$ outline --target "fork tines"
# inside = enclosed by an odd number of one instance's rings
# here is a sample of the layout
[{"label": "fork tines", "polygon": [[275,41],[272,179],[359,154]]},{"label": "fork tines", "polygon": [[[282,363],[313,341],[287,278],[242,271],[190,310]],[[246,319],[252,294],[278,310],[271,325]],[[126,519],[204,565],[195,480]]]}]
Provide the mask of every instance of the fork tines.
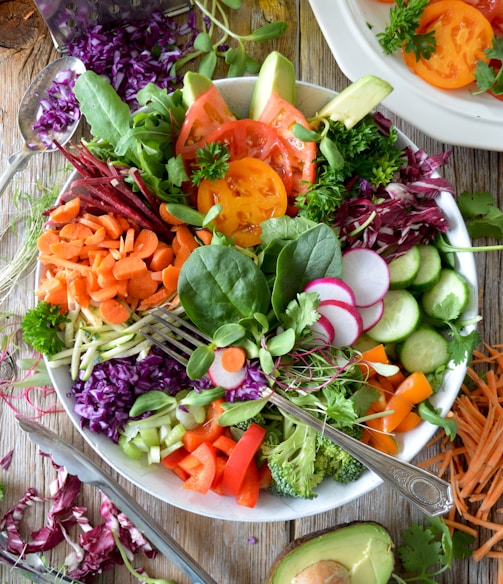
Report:
[{"label": "fork tines", "polygon": [[151,315],[162,327],[154,326],[148,323],[144,325],[150,329],[151,333],[148,333],[143,330],[141,332],[143,336],[183,365],[187,364],[188,358],[197,347],[208,342],[210,338],[199,330],[189,322],[164,308],[160,307],[152,311]]}]

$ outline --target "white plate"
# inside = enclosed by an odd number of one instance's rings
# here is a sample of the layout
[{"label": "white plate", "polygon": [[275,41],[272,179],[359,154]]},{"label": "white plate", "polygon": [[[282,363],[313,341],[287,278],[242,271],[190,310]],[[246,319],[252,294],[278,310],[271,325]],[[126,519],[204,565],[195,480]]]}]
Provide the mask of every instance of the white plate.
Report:
[{"label": "white plate", "polygon": [[384,100],[383,105],[396,114],[425,133],[447,144],[499,151],[503,151],[503,103],[487,94],[471,95],[468,88],[456,90],[441,90],[427,84],[407,68],[400,54],[385,55],[376,38],[376,33],[383,31],[389,19],[389,5],[373,0],[332,0],[310,0],[315,17],[338,64],[345,75],[352,81],[366,74],[373,74],[384,79],[394,87],[394,91]]},{"label": "white plate", "polygon": [[[171,472],[161,467],[148,465],[128,459],[115,444],[104,436],[94,434],[87,429],[82,430],[79,417],[72,410],[74,399],[67,394],[71,391],[71,380],[67,368],[49,369],[55,389],[71,420],[87,441],[101,457],[117,471],[146,492],[177,507],[199,514],[225,520],[263,522],[290,520],[319,513],[342,505],[359,497],[382,482],[373,473],[367,472],[357,481],[346,486],[327,480],[317,489],[318,497],[312,500],[278,498],[266,493],[261,493],[257,507],[253,509],[238,506],[233,498],[219,496],[213,493],[202,495],[181,488],[181,483]],[[233,110],[242,117],[246,117],[252,90],[255,82],[254,77],[239,80],[231,79],[220,80],[217,84]],[[332,97],[335,93],[308,84],[298,83],[297,106],[307,115],[312,115]],[[451,229],[449,235],[451,242],[461,246],[468,246],[470,242],[456,204],[450,194],[442,193],[439,203],[446,213]],[[444,385],[435,397],[435,405],[445,414],[449,409],[463,380],[466,368],[460,365],[447,374]],[[407,435],[402,445],[401,457],[409,460],[420,451],[436,430],[434,426],[424,423]],[[459,269],[473,286],[473,302],[467,313],[476,315],[477,281],[473,255],[466,253],[459,263]],[[406,137],[400,136],[399,147],[414,146]]]}]

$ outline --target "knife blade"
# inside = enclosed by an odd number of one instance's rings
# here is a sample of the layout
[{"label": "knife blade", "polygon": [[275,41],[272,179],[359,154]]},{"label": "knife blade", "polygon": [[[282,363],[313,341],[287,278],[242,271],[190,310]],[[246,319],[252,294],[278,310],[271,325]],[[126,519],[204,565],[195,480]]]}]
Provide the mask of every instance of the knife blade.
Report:
[{"label": "knife blade", "polygon": [[82,482],[90,484],[100,489],[133,523],[157,549],[191,579],[192,584],[217,584],[215,580],[175,541],[153,517],[148,516],[144,510],[122,486],[113,478],[102,470],[88,457],[52,431],[37,422],[22,416],[17,416],[20,427],[27,432],[31,441],[47,454],[51,454],[55,463],[65,467],[69,473],[77,476]]}]

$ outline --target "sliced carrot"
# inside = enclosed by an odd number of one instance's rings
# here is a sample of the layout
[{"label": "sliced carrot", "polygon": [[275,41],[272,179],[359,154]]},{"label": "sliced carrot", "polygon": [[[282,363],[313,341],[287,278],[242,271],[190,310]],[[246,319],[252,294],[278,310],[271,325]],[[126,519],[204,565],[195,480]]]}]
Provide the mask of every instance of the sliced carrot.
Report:
[{"label": "sliced carrot", "polygon": [[221,357],[221,364],[223,368],[227,371],[232,373],[240,370],[244,365],[246,361],[246,353],[242,347],[233,346],[231,347],[226,347],[223,351]]},{"label": "sliced carrot", "polygon": [[110,324],[122,324],[128,320],[131,312],[124,304],[113,298],[105,300],[99,304],[99,313],[104,321]]},{"label": "sliced carrot", "polygon": [[153,307],[158,306],[164,303],[171,296],[172,292],[168,290],[164,287],[161,287],[157,292],[145,299],[143,299],[138,307],[138,311],[143,311]]},{"label": "sliced carrot", "polygon": [[159,207],[159,214],[161,219],[170,225],[180,225],[184,223],[184,221],[176,217],[168,211],[166,203],[161,203]]},{"label": "sliced carrot", "polygon": [[69,223],[63,226],[60,231],[59,234],[62,239],[70,241],[80,239],[85,240],[91,236],[94,232],[89,227],[78,222],[74,223]]},{"label": "sliced carrot", "polygon": [[158,246],[159,240],[155,232],[151,230],[147,229],[142,229],[136,238],[134,243],[133,250],[131,253],[131,256],[145,259],[151,257],[156,250]]},{"label": "sliced carrot", "polygon": [[130,256],[122,258],[116,261],[112,269],[113,276],[118,280],[125,280],[139,276],[147,273],[148,268],[144,261],[139,257],[130,255]]},{"label": "sliced carrot", "polygon": [[97,245],[100,247],[105,249],[109,249],[118,250],[120,247],[121,243],[119,240],[115,239],[104,239]]},{"label": "sliced carrot", "polygon": [[197,239],[199,239],[203,245],[210,245],[213,237],[213,233],[209,230],[204,228],[202,229],[197,230],[196,235]]},{"label": "sliced carrot", "polygon": [[113,285],[108,287],[102,288],[97,289],[99,290],[91,291],[89,294],[91,298],[94,302],[100,303],[106,300],[108,300],[116,297],[118,292],[117,285]]},{"label": "sliced carrot", "polygon": [[78,217],[80,210],[80,200],[77,196],[67,202],[58,206],[50,212],[49,216],[51,221],[58,223],[69,223]]},{"label": "sliced carrot", "polygon": [[136,233],[134,228],[130,227],[126,230],[126,233],[124,241],[124,252],[127,254],[132,252],[133,251],[135,236]]},{"label": "sliced carrot", "polygon": [[160,246],[156,249],[152,255],[149,266],[150,270],[155,271],[160,271],[173,263],[175,255],[171,246],[166,245],[164,246]]},{"label": "sliced carrot", "polygon": [[97,217],[88,213],[87,213],[78,218],[79,222],[84,225],[88,226],[92,231],[97,231],[102,225],[98,222]]},{"label": "sliced carrot", "polygon": [[176,253],[174,261],[174,266],[180,269],[191,254],[193,250],[189,248],[189,247],[185,245],[181,245],[179,249]]},{"label": "sliced carrot", "polygon": [[107,274],[111,272],[116,262],[115,258],[113,256],[110,252],[107,252],[101,256],[96,258],[98,263],[93,265],[93,269],[97,271],[98,274]]},{"label": "sliced carrot", "polygon": [[43,264],[53,265],[62,268],[67,268],[75,270],[80,272],[86,274],[92,269],[87,265],[79,264],[78,262],[74,262],[52,255],[45,254],[41,254],[38,259]]},{"label": "sliced carrot", "polygon": [[66,241],[59,241],[54,243],[50,245],[50,252],[59,258],[70,260],[78,257],[83,245],[83,240],[70,242]]},{"label": "sliced carrot", "polygon": [[94,246],[100,243],[105,240],[106,234],[106,229],[101,225],[98,229],[93,232],[90,236],[86,238],[84,242],[86,246]]},{"label": "sliced carrot", "polygon": [[39,236],[37,240],[37,247],[40,252],[46,254],[51,253],[50,247],[51,245],[60,241],[59,232],[60,231],[56,230],[48,229]]},{"label": "sliced carrot", "polygon": [[182,224],[175,227],[175,238],[179,243],[181,247],[186,246],[191,252],[199,246],[188,226],[186,224]]},{"label": "sliced carrot", "polygon": [[100,225],[104,227],[107,233],[111,239],[118,239],[123,232],[123,227],[118,219],[113,214],[110,213],[99,216],[96,216],[96,220]]},{"label": "sliced carrot", "polygon": [[131,278],[128,283],[128,294],[138,299],[143,300],[150,297],[158,290],[159,282],[153,279],[151,272],[145,272],[145,273]]},{"label": "sliced carrot", "polygon": [[170,291],[176,291],[178,286],[178,281],[180,272],[180,268],[175,267],[174,265],[171,265],[166,267],[166,268],[162,270],[162,282],[165,288]]},{"label": "sliced carrot", "polygon": [[90,304],[91,299],[88,290],[88,285],[87,278],[83,276],[77,276],[68,282],[68,291],[70,295],[80,307],[84,308],[88,308]]}]

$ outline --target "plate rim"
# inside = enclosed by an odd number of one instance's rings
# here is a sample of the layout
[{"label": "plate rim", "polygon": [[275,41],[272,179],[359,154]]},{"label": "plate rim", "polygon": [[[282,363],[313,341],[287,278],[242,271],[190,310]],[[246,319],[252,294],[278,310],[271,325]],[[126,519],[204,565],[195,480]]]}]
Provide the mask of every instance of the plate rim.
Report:
[{"label": "plate rim", "polygon": [[[68,394],[70,388],[60,382],[66,376],[66,381],[71,383],[67,368],[61,367],[57,369],[48,367],[49,375],[63,406],[73,425],[100,458],[124,478],[154,497],[177,508],[214,519],[257,523],[283,521],[299,519],[331,510],[354,501],[384,482],[372,472],[366,471],[360,479],[348,485],[341,485],[327,478],[317,489],[318,497],[312,500],[279,498],[268,493],[262,493],[257,506],[251,509],[237,505],[233,499],[210,493],[202,495],[181,489],[180,481],[167,469],[156,466],[151,469],[145,464],[127,458],[111,440],[81,427],[79,416],[72,411],[73,400]],[[297,106],[308,103],[313,113],[337,92],[310,83],[297,81]],[[454,199],[448,192],[442,192],[441,198],[449,223],[455,225],[454,235],[463,241],[463,245],[469,245],[469,237]],[[406,447],[398,457],[409,461],[422,450],[412,447],[419,437],[425,445],[438,428],[425,422],[418,428],[410,432]],[[461,267],[473,288],[472,302],[465,312],[476,315],[477,278],[473,253],[467,253]],[[215,82],[227,100],[231,100],[236,91],[236,79],[222,79]],[[466,364],[448,373],[446,385],[451,382],[459,387],[466,371]],[[173,494],[166,496],[159,492],[159,470],[163,478],[162,482],[173,486]],[[257,77],[239,78],[242,87],[246,86],[249,95]],[[402,144],[416,148],[413,142],[398,130]],[[335,492],[341,498],[335,502],[327,500],[324,504],[320,504],[320,498],[333,497]],[[450,403],[441,403],[441,413],[446,414],[454,400],[455,394]],[[68,179],[61,192],[63,193],[76,174],[76,170]],[[309,97],[313,89],[317,91],[317,99]],[[246,111],[249,104],[241,102],[242,111]],[[436,395],[442,397],[445,390],[443,386]],[[39,278],[40,262],[38,262],[36,282]]]}]

